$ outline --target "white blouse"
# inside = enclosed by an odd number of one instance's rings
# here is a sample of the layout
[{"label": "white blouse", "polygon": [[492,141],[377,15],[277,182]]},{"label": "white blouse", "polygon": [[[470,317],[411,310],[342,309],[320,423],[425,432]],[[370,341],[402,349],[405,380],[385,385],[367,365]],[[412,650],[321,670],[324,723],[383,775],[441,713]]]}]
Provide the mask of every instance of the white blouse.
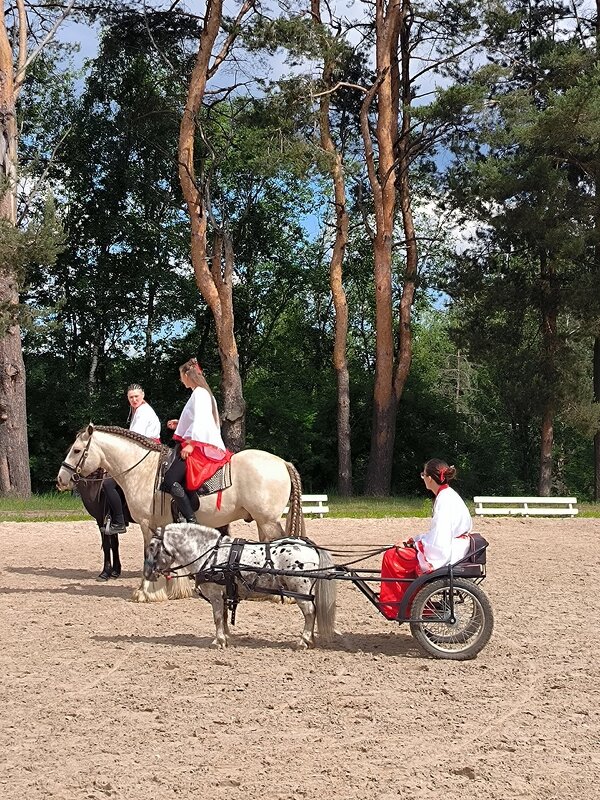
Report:
[{"label": "white blouse", "polygon": [[152,408],[148,403],[144,402],[133,413],[129,426],[129,430],[143,435],[153,439],[160,439],[161,425],[160,420]]},{"label": "white blouse", "polygon": [[196,387],[193,391],[180,416],[174,435],[175,439],[196,444],[209,444],[222,450],[226,450],[219,428],[216,424],[213,414],[213,407],[216,412],[216,403],[210,393],[202,387]]},{"label": "white blouse", "polygon": [[417,555],[420,567],[425,573],[434,570],[459,560],[467,554],[470,541],[468,535],[472,529],[473,523],[468,508],[458,493],[449,486],[440,490],[435,499],[433,516],[430,528],[426,533],[415,535],[413,539],[417,549]]}]

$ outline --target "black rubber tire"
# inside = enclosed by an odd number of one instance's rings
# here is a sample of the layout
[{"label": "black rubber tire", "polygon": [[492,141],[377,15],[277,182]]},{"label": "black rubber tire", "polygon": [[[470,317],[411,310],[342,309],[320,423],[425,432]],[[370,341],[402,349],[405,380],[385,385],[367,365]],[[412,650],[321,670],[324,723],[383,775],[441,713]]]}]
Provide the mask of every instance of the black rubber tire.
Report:
[{"label": "black rubber tire", "polygon": [[474,658],[485,646],[490,639],[493,629],[493,612],[488,598],[480,587],[467,579],[457,577],[453,582],[455,623],[443,622],[444,610],[448,606],[449,586],[449,579],[443,578],[427,584],[418,592],[412,604],[411,616],[417,620],[431,615],[431,621],[415,622],[410,623],[411,632],[421,649],[426,653],[436,658],[462,661]]}]

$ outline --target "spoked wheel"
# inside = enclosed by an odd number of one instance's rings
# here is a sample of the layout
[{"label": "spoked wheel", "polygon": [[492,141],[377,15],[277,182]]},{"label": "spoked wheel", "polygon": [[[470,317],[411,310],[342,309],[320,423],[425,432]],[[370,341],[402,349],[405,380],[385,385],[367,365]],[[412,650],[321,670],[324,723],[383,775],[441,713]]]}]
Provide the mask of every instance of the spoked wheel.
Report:
[{"label": "spoked wheel", "polygon": [[410,623],[411,632],[419,645],[426,653],[437,658],[456,660],[465,660],[473,658],[480,652],[490,639],[493,629],[493,612],[488,598],[479,586],[463,578],[456,578],[453,582],[453,595],[454,617],[451,621],[450,587],[448,579],[444,578],[425,585],[417,594],[412,604],[411,616],[425,621]]}]

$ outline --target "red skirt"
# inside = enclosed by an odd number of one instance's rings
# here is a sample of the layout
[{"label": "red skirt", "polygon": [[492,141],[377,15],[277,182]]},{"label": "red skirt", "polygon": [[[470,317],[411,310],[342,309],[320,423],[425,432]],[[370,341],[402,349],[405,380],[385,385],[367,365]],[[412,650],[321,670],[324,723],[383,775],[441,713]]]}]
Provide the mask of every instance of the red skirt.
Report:
[{"label": "red skirt", "polygon": [[230,461],[232,454],[229,450],[223,451],[211,445],[205,444],[195,444],[192,453],[186,458],[186,488],[191,491],[197,490],[208,480],[225,464]]},{"label": "red skirt", "polygon": [[[416,550],[408,547],[392,547],[383,554],[381,573],[382,578],[416,578],[420,573]],[[379,598],[379,606],[384,615],[389,619],[396,619],[402,598],[409,583],[396,582],[381,582]]]}]

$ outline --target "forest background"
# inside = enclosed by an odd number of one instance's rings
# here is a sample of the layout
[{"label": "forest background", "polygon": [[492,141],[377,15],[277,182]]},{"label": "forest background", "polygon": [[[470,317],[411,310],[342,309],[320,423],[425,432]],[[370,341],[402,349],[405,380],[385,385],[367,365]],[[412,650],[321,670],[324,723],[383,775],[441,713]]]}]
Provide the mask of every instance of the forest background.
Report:
[{"label": "forest background", "polygon": [[[438,455],[459,467],[462,494],[574,494],[583,499],[600,498],[600,84],[598,10],[596,2],[459,1],[319,3],[143,3],[108,0],[102,4],[5,1],[0,33],[2,198],[0,202],[0,314],[0,495],[48,490],[74,433],[89,421],[127,426],[126,386],[139,381],[162,421],[177,416],[186,399],[176,368],[196,355],[220,401],[225,439],[234,448],[259,446],[296,463],[306,491],[411,495],[422,491],[418,474],[425,459]],[[92,25],[99,36],[98,53],[87,61],[54,33],[67,18]]]}]

